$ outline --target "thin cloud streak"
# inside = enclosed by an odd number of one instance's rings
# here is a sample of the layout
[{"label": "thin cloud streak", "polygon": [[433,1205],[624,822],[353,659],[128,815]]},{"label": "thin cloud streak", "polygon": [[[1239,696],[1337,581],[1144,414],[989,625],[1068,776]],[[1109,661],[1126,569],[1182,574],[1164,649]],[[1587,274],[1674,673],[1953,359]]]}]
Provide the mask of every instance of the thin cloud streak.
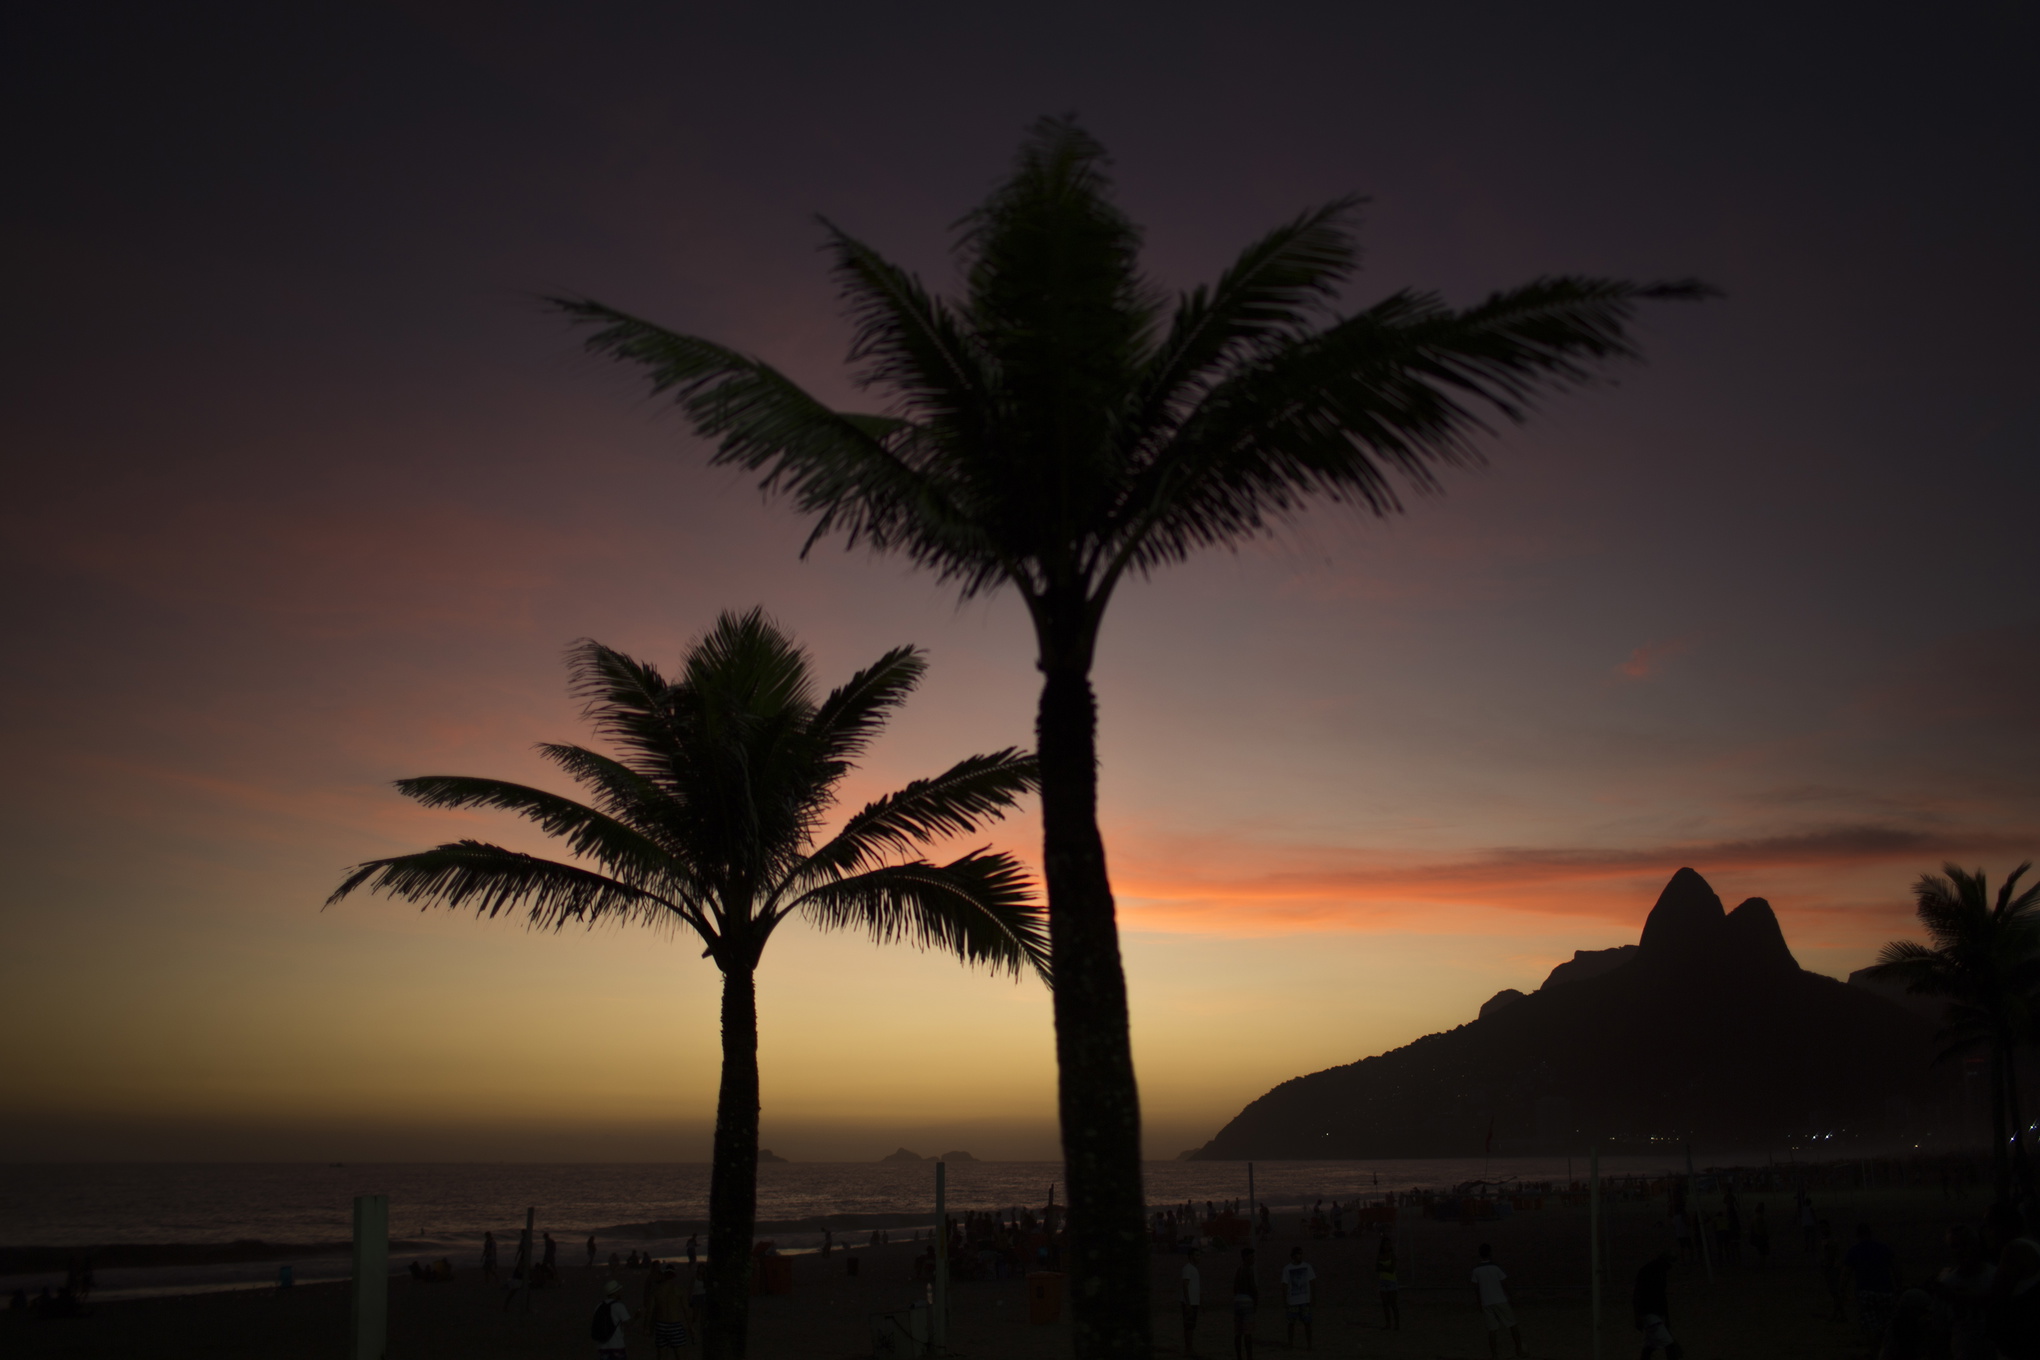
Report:
[{"label": "thin cloud streak", "polygon": [[[1937,866],[1945,856],[2026,852],[2032,840],[1993,832],[1933,830],[1865,824],[1834,826],[1779,836],[1671,843],[1637,848],[1496,848],[1453,860],[1419,861],[1390,853],[1304,846],[1280,852],[1284,860],[1309,867],[1189,871],[1162,846],[1147,844],[1119,850],[1117,876],[1130,928],[1157,932],[1248,937],[1304,933],[1366,933],[1380,931],[1466,933],[1469,912],[1636,922],[1664,879],[1688,864],[1711,876],[1768,871],[1784,876],[1807,870],[1848,871],[1886,865]],[[1227,858],[1266,861],[1272,850],[1233,845]],[[1858,911],[1882,921],[1888,910],[1821,903],[1822,911]],[[1787,907],[1814,905],[1781,893],[1778,900]]]}]

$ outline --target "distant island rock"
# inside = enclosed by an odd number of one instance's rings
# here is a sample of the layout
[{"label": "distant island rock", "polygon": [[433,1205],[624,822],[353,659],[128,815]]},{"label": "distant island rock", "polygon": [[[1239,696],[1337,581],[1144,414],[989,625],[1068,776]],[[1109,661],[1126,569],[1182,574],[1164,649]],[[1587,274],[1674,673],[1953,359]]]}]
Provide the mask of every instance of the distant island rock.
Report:
[{"label": "distant island rock", "polygon": [[928,1159],[901,1146],[894,1152],[878,1159],[882,1162],[894,1163],[909,1162],[921,1162]]},{"label": "distant island rock", "polygon": [[943,1152],[935,1159],[944,1162],[975,1162],[979,1160],[967,1151],[958,1151]]},{"label": "distant island rock", "polygon": [[757,1160],[760,1164],[771,1163],[787,1163],[788,1159],[778,1155],[769,1149],[761,1147],[758,1152]]},{"label": "distant island rock", "polygon": [[1517,989],[1503,989],[1480,1007],[1478,1014],[1479,1018],[1485,1018],[1524,998],[1526,994]]},{"label": "distant island rock", "polygon": [[1414,1157],[1563,1153],[1595,1145],[1614,1152],[1697,1144],[1725,1152],[1793,1146],[1832,1134],[1864,1142],[1915,1142],[1933,1131],[1944,1144],[1977,1120],[1963,1110],[1950,1065],[1932,1067],[1934,1025],[1919,1002],[1853,977],[1850,984],[1799,969],[1767,900],[1753,897],[1729,912],[1699,872],[1685,867],[1672,876],[1644,921],[1639,944],[1576,953],[1531,994],[1508,988],[1488,1001],[1472,1022],[1361,1061],[1285,1081],[1247,1106],[1193,1157],[1197,1160]]}]

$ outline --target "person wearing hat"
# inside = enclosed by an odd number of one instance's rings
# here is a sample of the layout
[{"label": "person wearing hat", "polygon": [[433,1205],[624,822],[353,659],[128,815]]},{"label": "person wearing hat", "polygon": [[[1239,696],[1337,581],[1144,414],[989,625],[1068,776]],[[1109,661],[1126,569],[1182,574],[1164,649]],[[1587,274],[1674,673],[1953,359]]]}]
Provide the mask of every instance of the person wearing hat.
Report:
[{"label": "person wearing hat", "polygon": [[[627,1356],[627,1342],[624,1328],[631,1318],[631,1314],[621,1300],[623,1289],[622,1283],[612,1278],[604,1286],[602,1302],[591,1319],[591,1334],[596,1343],[598,1360],[624,1360]],[[608,1334],[604,1337],[601,1325],[606,1313],[609,1326]]]}]

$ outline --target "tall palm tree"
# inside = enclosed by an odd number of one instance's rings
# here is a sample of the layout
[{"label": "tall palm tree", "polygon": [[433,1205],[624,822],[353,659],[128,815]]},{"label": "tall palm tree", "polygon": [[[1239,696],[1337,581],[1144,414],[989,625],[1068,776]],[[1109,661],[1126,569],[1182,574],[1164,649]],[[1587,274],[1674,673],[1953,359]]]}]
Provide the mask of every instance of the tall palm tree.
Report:
[{"label": "tall palm tree", "polygon": [[1916,914],[1930,942],[1904,940],[1888,942],[1867,974],[1875,979],[1903,984],[1912,993],[1945,1000],[1944,1056],[1982,1050],[1988,1058],[1995,1171],[2000,1201],[2010,1198],[2015,1177],[2022,1185],[2027,1179],[2026,1139],[2018,1092],[2015,1055],[2021,1042],[2032,1042],[2040,1015],[2040,883],[2019,893],[2016,889],[2030,862],[2019,865],[2007,877],[1992,901],[1984,871],[1968,872],[1951,863],[1944,866],[1946,877],[1923,874],[1914,887]]},{"label": "tall palm tree", "polygon": [[688,928],[722,972],[722,1065],[714,1137],[710,1201],[708,1355],[734,1358],[745,1354],[758,1147],[759,1089],[754,975],[769,937],[790,916],[823,928],[860,928],[879,941],[904,940],[1008,971],[1048,970],[1047,935],[1023,868],[1008,855],[978,850],[941,865],[907,854],[937,839],[978,831],[1038,784],[1034,758],[1013,748],[972,757],[869,803],[827,837],[820,835],[842,779],[926,671],[919,651],[897,647],[817,702],[807,655],[759,611],[725,615],[688,649],[679,678],[591,641],[569,653],[574,691],[615,756],[568,744],[537,748],[585,791],[588,802],[501,780],[453,776],[401,779],[397,789],[428,807],[494,808],[528,817],[585,864],[545,859],[469,839],[355,867],[328,902],[364,888],[430,906],[472,907],[485,916],[522,906],[539,927],[611,920]]},{"label": "tall palm tree", "polygon": [[1037,721],[1063,1142],[1069,1195],[1074,1343],[1079,1356],[1147,1356],[1149,1315],[1138,1108],[1114,905],[1096,813],[1096,712],[1090,674],[1104,611],[1121,580],[1267,531],[1319,497],[1385,515],[1402,508],[1396,484],[1433,491],[1440,468],[1475,463],[1483,413],[1519,421],[1536,392],[1584,381],[1596,363],[1634,355],[1626,324],[1639,299],[1702,297],[1704,286],[1549,277],[1456,310],[1429,293],[1402,291],[1344,318],[1328,309],[1358,260],[1348,226],[1358,200],[1342,200],[1305,213],[1253,243],[1217,281],[1168,299],[1139,271],[1141,232],[1111,200],[1102,147],[1069,120],[1043,120],[1022,146],[1013,175],[960,225],[963,296],[946,299],[860,241],[824,223],[856,333],[849,359],[885,406],[881,414],[833,411],[762,361],[585,299],[554,299],[574,320],[594,326],[590,349],[641,368],[716,448],[712,461],[747,468],[815,519],[810,543],[830,533],[928,566],[967,596],[1012,587],[1034,623],[1042,682]]}]

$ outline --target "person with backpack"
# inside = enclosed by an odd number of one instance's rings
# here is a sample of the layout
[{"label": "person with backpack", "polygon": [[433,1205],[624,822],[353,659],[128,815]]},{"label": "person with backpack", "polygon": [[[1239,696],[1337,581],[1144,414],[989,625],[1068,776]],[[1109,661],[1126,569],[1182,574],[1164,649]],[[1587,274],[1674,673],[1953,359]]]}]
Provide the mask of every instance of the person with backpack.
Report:
[{"label": "person with backpack", "polygon": [[605,1283],[603,1302],[597,1306],[590,1320],[590,1338],[595,1342],[598,1360],[627,1360],[627,1345],[625,1327],[632,1317],[627,1308],[621,1301],[623,1286],[619,1281],[612,1279]]}]

